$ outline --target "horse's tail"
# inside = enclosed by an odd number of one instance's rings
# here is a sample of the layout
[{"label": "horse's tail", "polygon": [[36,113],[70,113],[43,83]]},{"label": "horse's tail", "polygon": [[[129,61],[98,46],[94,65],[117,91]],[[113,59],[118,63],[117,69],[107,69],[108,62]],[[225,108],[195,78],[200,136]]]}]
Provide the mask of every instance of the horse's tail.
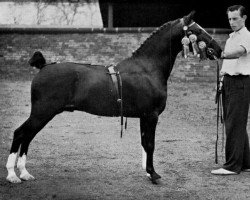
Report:
[{"label": "horse's tail", "polygon": [[28,62],[30,65],[30,66],[35,67],[39,69],[42,69],[45,65],[46,67],[46,61],[43,55],[40,51],[36,51],[33,55]]}]

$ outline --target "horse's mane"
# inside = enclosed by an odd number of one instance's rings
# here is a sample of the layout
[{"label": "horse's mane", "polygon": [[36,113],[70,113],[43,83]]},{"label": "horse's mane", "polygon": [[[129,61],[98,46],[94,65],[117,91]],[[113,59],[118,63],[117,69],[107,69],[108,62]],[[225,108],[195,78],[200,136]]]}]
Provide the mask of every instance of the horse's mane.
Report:
[{"label": "horse's mane", "polygon": [[151,41],[152,38],[157,35],[164,29],[170,29],[173,25],[174,24],[178,22],[179,22],[180,19],[175,19],[177,20],[167,22],[161,26],[155,29],[142,44],[134,51],[133,50],[132,56],[134,56],[140,53],[141,49],[150,41]]}]

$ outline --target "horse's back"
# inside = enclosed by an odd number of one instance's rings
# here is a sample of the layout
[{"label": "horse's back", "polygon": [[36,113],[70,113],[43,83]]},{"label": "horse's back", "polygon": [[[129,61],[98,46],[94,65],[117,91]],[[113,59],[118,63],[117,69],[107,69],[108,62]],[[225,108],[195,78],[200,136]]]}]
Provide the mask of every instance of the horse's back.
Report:
[{"label": "horse's back", "polygon": [[[56,110],[63,110],[67,105],[73,106],[75,110],[79,110],[88,112],[93,114],[104,115],[118,115],[118,109],[115,95],[114,94],[112,82],[107,70],[102,66],[94,66],[81,64],[69,63],[61,63],[44,67],[35,77],[32,82],[32,88],[31,92],[33,108],[34,106],[39,105],[47,106]],[[36,102],[40,102],[37,105]]]},{"label": "horse's back", "polygon": [[34,78],[32,82],[32,86],[35,87],[45,87],[48,89],[47,87],[51,87],[54,86],[59,85],[62,87],[67,85],[73,82],[78,78],[84,74],[92,73],[90,72],[93,71],[103,71],[105,67],[99,66],[95,66],[91,67],[91,65],[87,64],[66,63],[56,63],[58,64],[49,65],[43,68]]}]

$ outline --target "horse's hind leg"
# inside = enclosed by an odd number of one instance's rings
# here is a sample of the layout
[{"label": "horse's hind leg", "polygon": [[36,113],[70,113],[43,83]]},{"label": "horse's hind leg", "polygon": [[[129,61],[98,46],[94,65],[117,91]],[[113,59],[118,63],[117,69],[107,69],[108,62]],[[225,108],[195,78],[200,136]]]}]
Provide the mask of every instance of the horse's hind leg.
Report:
[{"label": "horse's hind leg", "polygon": [[[144,167],[146,166],[146,171],[149,177],[153,183],[155,183],[157,179],[161,178],[160,175],[157,174],[154,169],[153,162],[153,157],[155,146],[155,133],[156,127],[158,120],[158,116],[154,114],[152,115],[150,115],[143,117],[140,118],[141,139],[141,142],[144,152],[145,150],[146,156],[143,158],[147,160],[143,160],[143,168]],[[145,163],[144,163],[145,161],[147,162]]]},{"label": "horse's hind leg", "polygon": [[17,156],[17,153],[21,144],[22,143],[25,132],[25,130],[29,123],[29,119],[27,119],[21,126],[14,131],[14,134],[11,148],[9,157],[8,158],[6,166],[8,173],[7,180],[13,183],[20,183],[21,181],[16,175],[15,171],[14,170],[15,165]]},{"label": "horse's hind leg", "polygon": [[9,157],[6,166],[8,173],[7,180],[13,183],[18,183],[22,181],[17,177],[15,172],[14,169],[19,148],[21,147],[20,152],[20,156],[18,159],[17,166],[21,173],[20,176],[21,179],[26,180],[34,179],[34,177],[28,173],[28,172],[25,167],[26,161],[26,156],[28,151],[28,147],[30,143],[37,133],[54,117],[39,118],[31,115],[19,128],[15,130],[14,135]]}]

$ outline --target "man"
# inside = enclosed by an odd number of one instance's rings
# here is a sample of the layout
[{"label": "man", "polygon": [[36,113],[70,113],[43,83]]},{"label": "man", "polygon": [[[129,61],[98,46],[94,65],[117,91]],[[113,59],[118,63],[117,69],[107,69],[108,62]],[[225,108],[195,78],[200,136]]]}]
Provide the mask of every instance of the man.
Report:
[{"label": "man", "polygon": [[222,168],[210,171],[212,174],[219,175],[229,175],[238,174],[242,171],[250,171],[250,156],[249,141],[247,131],[247,124],[249,107],[250,97],[250,33],[245,26],[245,22],[247,18],[246,13],[246,9],[240,5],[235,5],[228,8],[227,12],[229,23],[233,31],[229,36],[230,36],[226,42],[224,52],[222,52],[221,58],[224,59],[222,66],[221,73],[224,77],[223,82],[223,88],[222,93],[224,114],[226,133],[226,147],[225,153],[226,161]]}]

